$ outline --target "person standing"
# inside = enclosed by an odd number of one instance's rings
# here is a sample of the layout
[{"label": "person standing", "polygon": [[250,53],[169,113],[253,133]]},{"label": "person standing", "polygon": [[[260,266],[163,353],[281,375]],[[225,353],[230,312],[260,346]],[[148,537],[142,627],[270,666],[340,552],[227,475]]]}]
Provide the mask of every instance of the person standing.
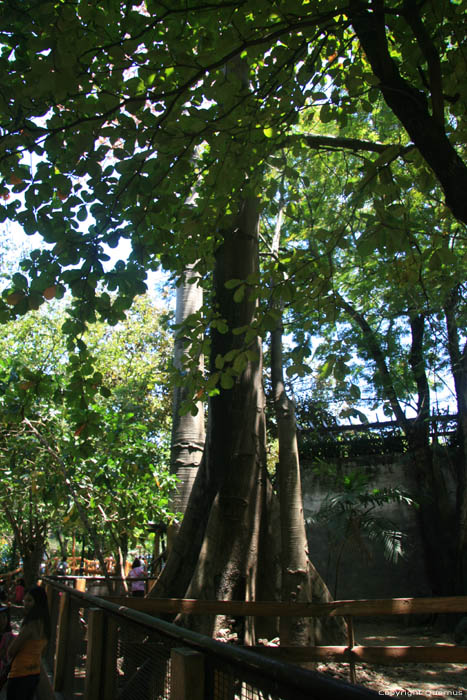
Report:
[{"label": "person standing", "polygon": [[9,669],[8,648],[14,637],[11,626],[9,606],[0,606],[0,698],[5,698],[4,691],[2,690],[7,681]]},{"label": "person standing", "polygon": [[145,576],[145,570],[139,558],[135,558],[133,562],[132,567],[129,573],[129,577],[131,580],[131,590],[132,596],[139,597],[144,597],[145,593],[145,581],[141,578]]},{"label": "person standing", "polygon": [[60,562],[58,563],[56,571],[57,575],[66,576],[68,573],[68,566],[67,557],[63,556]]},{"label": "person standing", "polygon": [[27,589],[23,600],[25,615],[18,635],[10,644],[8,650],[8,656],[11,661],[11,667],[8,675],[7,690],[7,700],[33,700],[35,689],[39,682],[41,665],[41,657],[50,636],[50,620],[47,596],[44,588],[36,585]]}]

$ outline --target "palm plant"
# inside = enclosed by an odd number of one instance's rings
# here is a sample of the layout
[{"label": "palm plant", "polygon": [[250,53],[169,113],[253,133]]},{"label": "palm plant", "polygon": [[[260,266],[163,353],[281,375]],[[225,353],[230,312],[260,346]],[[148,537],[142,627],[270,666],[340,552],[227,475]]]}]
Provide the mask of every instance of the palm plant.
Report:
[{"label": "palm plant", "polygon": [[395,564],[404,554],[405,533],[397,529],[395,523],[389,518],[376,511],[389,503],[398,503],[418,507],[410,495],[398,488],[370,488],[370,475],[355,469],[337,480],[337,491],[327,495],[314,518],[315,521],[328,526],[330,538],[337,550],[334,577],[334,597],[337,597],[338,581],[343,552],[350,544],[356,543],[361,551],[371,558],[371,551],[367,543],[373,543],[382,548],[384,558]]}]

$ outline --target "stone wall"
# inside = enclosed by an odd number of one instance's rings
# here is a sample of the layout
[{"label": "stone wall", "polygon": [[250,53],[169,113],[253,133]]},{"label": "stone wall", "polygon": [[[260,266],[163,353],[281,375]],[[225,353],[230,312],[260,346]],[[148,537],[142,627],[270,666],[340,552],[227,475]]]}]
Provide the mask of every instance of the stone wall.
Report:
[{"label": "stone wall", "polygon": [[[338,599],[405,597],[416,597],[429,596],[431,592],[427,582],[422,555],[422,548],[416,508],[403,504],[388,504],[374,511],[374,515],[381,515],[394,521],[395,529],[405,533],[405,556],[396,563],[385,560],[381,547],[371,543],[364,536],[360,541],[356,538],[342,550],[339,566],[338,562],[340,543],[331,523],[325,526],[312,522],[327,494],[333,489],[334,480],[317,475],[310,465],[305,462],[302,466],[302,484],[305,516],[307,525],[311,559],[328,585],[333,596]],[[340,466],[342,475],[358,468],[365,470],[370,478],[368,488],[398,487],[407,492],[412,492],[408,469],[403,457],[399,456],[397,461],[385,460],[381,464],[364,467],[351,463]]]}]

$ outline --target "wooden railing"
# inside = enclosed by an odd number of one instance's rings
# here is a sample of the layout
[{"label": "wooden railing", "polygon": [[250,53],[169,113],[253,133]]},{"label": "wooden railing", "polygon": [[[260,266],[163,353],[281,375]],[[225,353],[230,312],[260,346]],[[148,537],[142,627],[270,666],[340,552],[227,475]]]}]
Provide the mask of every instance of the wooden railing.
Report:
[{"label": "wooden railing", "polygon": [[[467,647],[448,644],[433,646],[363,646],[355,643],[354,617],[362,618],[386,616],[449,614],[467,613],[467,596],[427,598],[405,598],[362,600],[343,600],[320,604],[305,603],[224,601],[210,600],[141,598],[117,596],[103,596],[102,599],[117,605],[153,616],[182,614],[197,615],[224,615],[236,617],[328,617],[343,616],[347,626],[347,645],[297,647],[273,646],[261,646],[248,647],[261,655],[291,663],[302,664],[319,661],[335,661],[349,664],[350,681],[356,682],[356,664],[363,662],[373,664],[433,663],[467,663]],[[85,591],[87,580],[96,582],[96,578],[74,578],[77,590]]]},{"label": "wooden railing", "polygon": [[[103,575],[99,561],[92,559],[83,559],[79,556],[72,555],[67,558],[67,574],[73,576],[82,574],[91,576],[95,575],[99,576]],[[53,557],[44,562],[46,575],[54,575],[62,558],[58,557]],[[109,556],[106,560],[107,571],[111,574],[115,572],[115,562]],[[131,562],[126,562],[125,573],[127,573],[131,567]]]},{"label": "wooden railing", "polygon": [[282,617],[312,617],[343,616],[347,622],[348,645],[303,647],[265,646],[254,646],[254,651],[263,655],[297,664],[316,661],[335,661],[349,663],[349,670],[352,683],[356,678],[355,667],[357,662],[376,664],[427,663],[467,663],[467,648],[449,644],[441,646],[361,646],[355,643],[353,621],[355,617],[369,617],[411,615],[418,614],[429,615],[443,613],[467,613],[467,596],[456,597],[379,599],[375,600],[345,600],[322,604],[303,603],[218,601],[179,599],[107,598],[113,602],[152,615],[170,614],[211,615]]},{"label": "wooden railing", "polygon": [[[39,700],[75,700],[79,697],[85,700],[114,700],[128,696],[149,697],[153,691],[164,700],[216,700],[239,697],[243,700],[259,697],[281,698],[285,700],[329,700],[337,696],[341,700],[364,700],[379,697],[374,691],[292,666],[280,660],[259,657],[251,647],[247,650],[234,645],[225,644],[162,620],[155,615],[176,610],[200,614],[225,612],[228,607],[242,615],[241,605],[248,615],[257,614],[250,604],[209,601],[164,600],[131,598],[105,599],[88,594],[54,580],[46,579],[52,622],[52,635],[46,656],[48,667],[44,666],[39,689]],[[141,612],[144,606],[152,609],[150,615]],[[273,605],[276,613],[276,604],[260,603],[261,606]],[[262,614],[269,614],[266,607],[262,607]]]}]

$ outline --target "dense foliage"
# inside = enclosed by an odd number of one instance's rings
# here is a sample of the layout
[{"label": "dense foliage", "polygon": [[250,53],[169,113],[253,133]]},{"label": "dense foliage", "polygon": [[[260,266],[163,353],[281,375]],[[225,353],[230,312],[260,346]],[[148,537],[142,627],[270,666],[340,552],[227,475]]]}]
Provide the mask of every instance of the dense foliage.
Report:
[{"label": "dense foliage", "polygon": [[[137,293],[144,291],[146,270],[161,263],[177,272],[194,261],[202,278],[208,279],[221,228],[228,225],[232,202],[247,172],[250,192],[258,192],[262,179],[270,178],[262,198],[270,221],[278,209],[278,188],[283,192],[289,229],[280,252],[264,272],[282,298],[302,312],[301,331],[305,331],[317,306],[332,325],[343,310],[338,296],[330,292],[337,286],[336,271],[345,270],[337,293],[347,301],[350,292],[379,312],[389,294],[400,307],[404,288],[419,308],[428,289],[439,296],[426,301],[433,313],[444,302],[437,292],[454,288],[453,263],[462,275],[458,249],[464,239],[462,227],[451,219],[436,181],[444,188],[448,205],[461,220],[462,202],[453,199],[461,184],[465,97],[455,76],[463,70],[462,33],[464,6],[462,2],[424,3],[349,3],[262,3],[253,10],[223,2],[185,5],[100,3],[5,2],[2,20],[2,125],[3,219],[16,219],[27,233],[39,232],[50,245],[34,255],[3,295],[2,318],[23,313],[69,287],[78,303],[65,329],[73,335],[83,331],[84,323],[97,317],[116,323]],[[266,296],[266,309],[254,330],[264,334],[276,323],[262,279],[232,282],[238,302],[245,293]],[[220,371],[207,383],[210,390],[222,380],[225,389],[249,359],[237,351],[218,363]],[[131,239],[132,255],[108,271],[106,244],[114,248],[122,237]],[[407,103],[408,116],[393,105],[393,82]],[[336,376],[345,374],[348,354],[327,365]],[[203,324],[222,328],[214,308],[204,314]],[[443,168],[449,158],[458,170],[454,184]],[[382,282],[386,274],[386,292],[372,285],[372,278]],[[237,94],[233,88],[242,79],[246,88]],[[200,390],[201,377],[195,377],[193,395]],[[352,348],[356,340],[341,340],[337,341]],[[226,66],[242,66],[234,75]],[[413,294],[410,290],[420,281],[423,286]],[[431,128],[431,148],[424,148]],[[197,198],[188,198],[196,184]],[[348,153],[338,159],[336,148]],[[400,334],[401,324],[389,323]]]},{"label": "dense foliage", "polygon": [[163,316],[147,298],[139,298],[125,320],[112,330],[98,324],[87,337],[87,351],[93,359],[93,375],[100,388],[99,394],[93,394],[88,414],[95,418],[94,432],[84,439],[85,424],[76,428],[73,403],[67,400],[67,393],[72,392],[76,364],[67,352],[66,337],[61,330],[66,317],[61,308],[49,309],[48,313],[34,312],[19,321],[3,325],[0,330],[1,364],[0,404],[2,424],[0,443],[1,510],[14,534],[24,560],[37,549],[37,567],[49,535],[56,531],[80,533],[86,536],[91,550],[113,551],[121,559],[136,542],[147,538],[147,521],[167,522],[172,516],[168,501],[175,480],[168,475],[170,394],[167,377],[171,346]]}]

